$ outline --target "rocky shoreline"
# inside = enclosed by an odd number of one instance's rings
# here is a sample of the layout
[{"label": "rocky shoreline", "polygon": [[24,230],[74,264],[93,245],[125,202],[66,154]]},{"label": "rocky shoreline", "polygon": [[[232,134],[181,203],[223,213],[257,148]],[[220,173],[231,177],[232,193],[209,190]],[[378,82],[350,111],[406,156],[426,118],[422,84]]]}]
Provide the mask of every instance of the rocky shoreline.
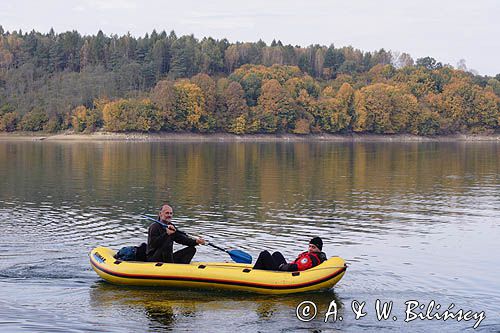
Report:
[{"label": "rocky shoreline", "polygon": [[500,142],[500,134],[479,135],[465,134],[460,134],[428,137],[406,134],[385,135],[369,134],[315,134],[306,135],[284,134],[269,134],[239,135],[224,133],[205,134],[189,133],[123,133],[101,132],[86,134],[64,133],[53,134],[47,133],[39,133],[18,132],[14,133],[0,133],[0,141],[133,141],[156,142],[167,142],[171,141],[184,142],[307,142],[311,141],[344,142],[464,142],[489,141]]}]

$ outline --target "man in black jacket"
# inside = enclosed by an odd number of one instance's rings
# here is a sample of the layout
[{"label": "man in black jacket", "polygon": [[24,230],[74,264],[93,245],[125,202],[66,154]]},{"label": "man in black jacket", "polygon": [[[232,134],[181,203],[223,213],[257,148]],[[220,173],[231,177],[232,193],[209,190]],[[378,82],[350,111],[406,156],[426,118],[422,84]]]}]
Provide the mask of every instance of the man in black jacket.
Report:
[{"label": "man in black jacket", "polygon": [[[148,231],[148,238],[146,254],[148,262],[154,262],[179,263],[189,264],[196,251],[195,245],[204,245],[206,241],[202,238],[197,238],[195,239],[182,232],[177,230],[171,221],[173,214],[173,209],[168,204],[164,204],[159,214],[159,219],[160,223],[155,222],[150,225]],[[175,252],[173,252],[173,242],[188,246],[185,248]]]}]

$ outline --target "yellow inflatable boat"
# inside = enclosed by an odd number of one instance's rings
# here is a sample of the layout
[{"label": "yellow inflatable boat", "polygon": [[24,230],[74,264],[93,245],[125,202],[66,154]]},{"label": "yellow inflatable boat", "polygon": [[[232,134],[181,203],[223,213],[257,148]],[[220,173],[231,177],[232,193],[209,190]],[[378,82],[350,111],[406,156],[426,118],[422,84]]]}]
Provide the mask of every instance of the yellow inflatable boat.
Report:
[{"label": "yellow inflatable boat", "polygon": [[305,271],[297,272],[283,272],[260,270],[253,270],[252,265],[232,263],[199,262],[188,264],[175,264],[148,262],[122,261],[114,259],[115,251],[105,247],[97,247],[90,252],[90,262],[92,267],[99,276],[110,283],[125,285],[174,287],[236,290],[267,294],[282,294],[312,291],[331,288],[345,275],[346,267],[344,260],[339,257],[332,257],[318,266]]}]

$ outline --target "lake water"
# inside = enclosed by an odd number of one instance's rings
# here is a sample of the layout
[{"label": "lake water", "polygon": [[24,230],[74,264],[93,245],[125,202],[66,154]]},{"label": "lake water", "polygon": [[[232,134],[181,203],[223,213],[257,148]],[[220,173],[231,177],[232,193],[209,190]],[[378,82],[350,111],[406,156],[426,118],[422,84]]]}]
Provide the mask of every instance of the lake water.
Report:
[{"label": "lake water", "polygon": [[[482,312],[485,317],[476,331],[500,331],[500,245],[500,143],[335,143],[329,142],[261,143],[29,142],[0,141],[0,332],[75,332],[79,331],[134,332],[156,331],[261,332],[292,331],[308,332],[435,331],[443,332],[472,331],[476,320],[416,320],[405,322],[406,301],[415,300],[427,306],[432,300],[441,305],[441,310]],[[343,256],[349,266],[346,274],[332,291],[284,296],[271,296],[227,292],[123,287],[111,285],[101,280],[89,266],[88,251],[102,244],[116,249],[126,245],[137,245],[146,240],[148,222],[138,218],[144,212],[155,214],[165,200],[173,205],[176,224],[194,235],[203,235],[217,245],[241,249],[257,257],[261,249],[281,250],[289,260],[305,250],[311,236],[321,235],[326,254]],[[318,310],[317,317],[308,323],[296,319],[296,305],[306,300],[314,302]],[[224,261],[229,258],[209,247],[200,247],[194,259],[202,261]],[[394,303],[390,319],[378,321],[374,306],[377,300]],[[332,301],[337,302],[342,320],[324,322],[326,310]],[[351,306],[354,301],[365,302],[365,316],[356,320]]]}]

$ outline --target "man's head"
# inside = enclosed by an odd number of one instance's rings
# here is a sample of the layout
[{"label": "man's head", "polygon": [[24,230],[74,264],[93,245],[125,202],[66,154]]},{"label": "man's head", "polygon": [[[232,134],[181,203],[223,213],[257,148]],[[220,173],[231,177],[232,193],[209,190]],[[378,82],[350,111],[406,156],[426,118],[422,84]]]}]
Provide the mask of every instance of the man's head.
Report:
[{"label": "man's head", "polygon": [[311,239],[309,243],[309,252],[321,252],[322,250],[323,242],[321,238],[319,237],[315,237]]},{"label": "man's head", "polygon": [[167,204],[166,204],[164,205],[163,205],[159,213],[159,215],[160,221],[170,223],[173,215],[173,211],[172,207]]}]

